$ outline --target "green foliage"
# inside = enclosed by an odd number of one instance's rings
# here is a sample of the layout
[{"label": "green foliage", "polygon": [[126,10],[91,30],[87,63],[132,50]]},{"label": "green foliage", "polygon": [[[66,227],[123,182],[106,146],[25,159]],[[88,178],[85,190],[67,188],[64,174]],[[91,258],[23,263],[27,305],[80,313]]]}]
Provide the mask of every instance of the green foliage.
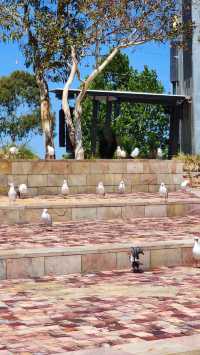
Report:
[{"label": "green foliage", "polygon": [[41,134],[40,121],[40,110],[39,91],[34,76],[26,72],[20,71],[14,71],[10,76],[0,78],[0,137],[2,141],[20,142],[29,138],[31,134]]},{"label": "green foliage", "polygon": [[[130,154],[132,149],[137,146],[140,150],[140,156],[145,157],[153,157],[156,153],[157,147],[162,147],[164,151],[167,150],[169,123],[169,117],[164,113],[164,109],[160,105],[122,103],[120,115],[117,117],[112,116],[110,123],[106,122],[106,103],[101,103],[101,106],[98,119],[97,133],[98,141],[97,155],[101,155],[101,143],[102,135],[105,139],[103,141],[105,146],[106,139],[105,135],[110,131],[110,137],[114,135],[117,144],[124,148]],[[163,93],[164,89],[160,81],[158,80],[157,73],[145,66],[143,71],[139,72],[131,67],[127,55],[119,53],[98,77],[94,81],[89,89],[116,90]],[[83,106],[83,117],[82,121],[83,137],[83,142],[87,157],[91,156],[91,135],[92,103],[91,99],[87,98]]]},{"label": "green foliage", "polygon": [[[28,147],[29,146],[23,144],[18,146],[11,144],[7,145],[4,145],[0,150],[0,159],[19,159],[36,160],[40,158]],[[13,158],[9,152],[9,148],[12,146],[16,146],[18,149],[18,153]]]}]

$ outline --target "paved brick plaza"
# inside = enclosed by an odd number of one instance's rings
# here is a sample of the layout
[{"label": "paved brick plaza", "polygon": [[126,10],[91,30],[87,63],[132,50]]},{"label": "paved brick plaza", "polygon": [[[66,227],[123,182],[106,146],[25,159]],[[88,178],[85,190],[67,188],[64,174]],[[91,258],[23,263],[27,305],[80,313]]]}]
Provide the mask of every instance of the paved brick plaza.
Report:
[{"label": "paved brick plaza", "polygon": [[116,243],[129,243],[133,242],[135,244],[139,243],[141,245],[147,243],[165,241],[182,241],[189,240],[193,241],[194,236],[200,236],[200,223],[199,216],[184,216],[186,217],[158,218],[136,218],[128,220],[88,221],[73,221],[66,223],[56,223],[51,227],[47,227],[37,224],[8,226],[4,225],[0,225],[0,250],[23,249],[23,248],[64,247],[96,245],[108,244],[112,245]]},{"label": "paved brick plaza", "polygon": [[1,281],[0,286],[0,354],[58,354],[71,351],[108,345],[113,346],[134,342],[138,339],[147,342],[165,338],[166,342],[174,338],[191,336],[200,333],[200,269],[177,267],[175,268],[163,268],[141,274],[133,274],[127,270],[106,272],[84,275],[74,275],[55,277],[45,277],[32,280]]}]

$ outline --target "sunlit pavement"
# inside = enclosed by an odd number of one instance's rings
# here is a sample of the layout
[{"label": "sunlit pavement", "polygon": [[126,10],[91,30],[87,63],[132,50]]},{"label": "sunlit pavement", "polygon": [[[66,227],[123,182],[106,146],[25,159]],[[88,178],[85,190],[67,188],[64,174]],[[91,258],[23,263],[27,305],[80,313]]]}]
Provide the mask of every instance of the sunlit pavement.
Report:
[{"label": "sunlit pavement", "polygon": [[200,270],[195,268],[178,267],[174,268],[162,268],[140,274],[133,274],[129,270],[102,272],[96,274],[78,275],[72,275],[57,277],[46,277],[30,280],[0,281],[0,354],[57,354],[81,350],[91,350],[91,354],[97,354],[92,348],[98,348],[102,351],[109,352],[116,350],[122,345],[121,352],[134,353],[142,344],[146,346],[152,342],[165,339],[165,346],[171,340],[183,337],[200,336]]}]

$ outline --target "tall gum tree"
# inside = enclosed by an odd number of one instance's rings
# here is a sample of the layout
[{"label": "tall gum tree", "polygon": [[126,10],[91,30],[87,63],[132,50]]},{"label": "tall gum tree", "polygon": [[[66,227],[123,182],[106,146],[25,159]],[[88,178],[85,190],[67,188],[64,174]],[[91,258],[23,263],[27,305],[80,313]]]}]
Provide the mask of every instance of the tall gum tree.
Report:
[{"label": "tall gum tree", "polygon": [[[185,31],[191,28],[191,24],[182,24],[179,20],[180,16],[178,4],[177,0],[84,0],[77,2],[78,11],[74,14],[73,10],[70,16],[74,16],[74,21],[82,22],[84,30],[77,36],[76,41],[71,44],[70,58],[71,64],[71,68],[69,76],[64,87],[62,101],[64,111],[72,145],[74,147],[76,159],[84,159],[84,155],[81,124],[82,104],[88,89],[93,81],[113,59],[119,51],[125,48],[137,46],[151,41],[160,42],[164,42],[176,38]],[[97,44],[99,56],[102,52],[104,60],[96,63],[87,77],[81,81],[79,67],[82,62],[87,56],[96,54]],[[74,115],[72,116],[69,108],[68,97],[69,90],[76,76],[81,82],[79,95],[75,99]]]},{"label": "tall gum tree", "polygon": [[[40,92],[41,120],[45,143],[45,158],[48,158],[48,145],[54,147],[53,130],[54,125],[52,112],[51,111],[49,91],[49,81],[54,82],[65,81],[68,76],[69,69],[68,64],[68,24],[69,20],[68,13],[62,11],[65,7],[64,0],[36,0],[32,1],[20,0],[4,0],[4,8],[11,8],[11,4],[15,4],[17,11],[17,15],[20,20],[17,24],[17,33],[20,46],[25,58],[25,63],[27,67],[33,69]],[[69,2],[73,4],[73,0]]]}]

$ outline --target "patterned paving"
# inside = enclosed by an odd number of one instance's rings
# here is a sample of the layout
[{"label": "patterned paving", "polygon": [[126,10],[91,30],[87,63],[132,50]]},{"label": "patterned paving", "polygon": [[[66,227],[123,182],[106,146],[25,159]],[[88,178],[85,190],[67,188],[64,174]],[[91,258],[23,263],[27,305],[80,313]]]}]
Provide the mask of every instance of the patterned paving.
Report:
[{"label": "patterned paving", "polygon": [[40,279],[30,280],[2,281],[0,285],[0,354],[38,354],[55,354],[82,349],[105,346],[105,344],[114,345],[130,343],[139,338],[148,341],[200,334],[200,269],[177,267],[175,268],[163,268],[141,274],[133,274],[128,270],[106,272],[84,275],[73,275],[58,277],[44,277]]},{"label": "patterned paving", "polygon": [[97,221],[74,221],[66,223],[58,223],[48,228],[44,226],[35,224],[31,225],[16,225],[12,226],[0,225],[0,250],[11,249],[52,247],[66,247],[102,244],[124,243],[139,242],[140,244],[148,242],[182,240],[189,239],[193,240],[194,236],[200,236],[200,221],[199,216],[185,216],[187,217],[157,218],[137,218],[129,220]]}]

